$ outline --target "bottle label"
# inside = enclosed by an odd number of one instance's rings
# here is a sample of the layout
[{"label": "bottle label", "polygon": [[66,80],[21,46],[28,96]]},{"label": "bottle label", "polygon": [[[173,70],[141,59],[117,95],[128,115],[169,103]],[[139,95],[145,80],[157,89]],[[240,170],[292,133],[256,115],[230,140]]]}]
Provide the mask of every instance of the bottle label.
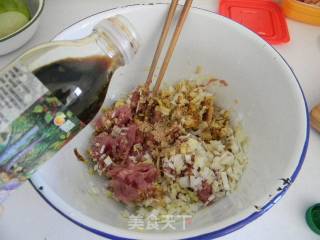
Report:
[{"label": "bottle label", "polygon": [[11,190],[30,177],[41,163],[49,159],[71,139],[82,127],[80,120],[71,112],[54,96],[50,92],[36,77],[24,67],[20,65],[16,65],[8,68],[0,74],[0,189]]},{"label": "bottle label", "polygon": [[28,72],[21,66],[14,66],[3,73],[0,79],[0,132],[3,131],[38,99],[49,91],[33,74]]}]

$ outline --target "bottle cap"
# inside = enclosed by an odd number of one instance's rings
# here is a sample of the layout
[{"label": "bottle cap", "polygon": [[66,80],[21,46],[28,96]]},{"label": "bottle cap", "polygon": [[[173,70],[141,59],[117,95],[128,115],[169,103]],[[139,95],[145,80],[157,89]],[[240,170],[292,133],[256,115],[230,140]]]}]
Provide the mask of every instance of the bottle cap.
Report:
[{"label": "bottle cap", "polygon": [[279,5],[269,0],[221,0],[220,2],[219,13],[245,26],[253,31],[259,35],[268,42],[272,44],[276,44],[285,43],[290,40],[289,34],[285,18]]},{"label": "bottle cap", "polygon": [[312,206],[307,210],[306,215],[306,220],[309,227],[316,233],[320,235],[320,203],[319,203]]},{"label": "bottle cap", "polygon": [[103,32],[107,33],[109,37],[118,48],[122,55],[124,60],[124,64],[128,64],[133,58],[137,52],[139,48],[140,42],[136,32],[134,28],[128,19],[121,15],[116,15],[102,20],[94,27],[94,31]]}]

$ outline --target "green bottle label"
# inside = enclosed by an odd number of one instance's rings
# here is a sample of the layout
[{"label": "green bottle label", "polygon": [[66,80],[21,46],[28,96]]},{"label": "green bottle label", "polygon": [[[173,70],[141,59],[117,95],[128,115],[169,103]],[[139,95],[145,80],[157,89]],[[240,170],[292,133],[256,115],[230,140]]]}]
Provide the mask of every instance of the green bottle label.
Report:
[{"label": "green bottle label", "polygon": [[0,178],[0,190],[10,190],[15,188],[22,182],[29,178],[43,162],[49,159],[60,149],[77,133],[82,129],[83,125],[77,117],[70,111],[54,96],[50,92],[34,75],[21,65],[16,65],[5,70],[0,74]]}]

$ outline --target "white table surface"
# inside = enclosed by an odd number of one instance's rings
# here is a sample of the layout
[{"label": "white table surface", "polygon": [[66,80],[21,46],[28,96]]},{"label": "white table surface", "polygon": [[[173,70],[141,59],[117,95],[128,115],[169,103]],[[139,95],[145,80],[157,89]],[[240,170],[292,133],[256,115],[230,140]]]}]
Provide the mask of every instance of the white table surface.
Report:
[{"label": "white table surface", "polygon": [[[309,150],[302,169],[296,181],[285,195],[272,209],[252,223],[235,232],[220,238],[222,240],[248,240],[252,239],[267,240],[273,239],[310,240],[320,239],[320,237],[309,230],[305,222],[304,215],[307,208],[320,200],[320,135],[311,130]],[[28,182],[11,195],[4,205],[5,211],[0,217],[0,240],[80,240],[103,239],[73,224],[47,205],[33,189],[30,184]],[[285,58],[294,70],[306,95],[310,107],[320,102],[320,27],[311,26],[288,20],[288,25],[291,37],[291,43],[275,47]],[[152,1],[142,0],[63,0],[47,0],[40,26],[38,32],[25,46],[10,54],[0,57],[0,68],[4,67],[9,62],[36,44],[50,40],[56,34],[69,25],[87,16],[103,10],[118,6],[137,3],[160,2],[168,2],[157,0]],[[195,0],[194,5],[216,11],[218,4],[218,0]]]}]

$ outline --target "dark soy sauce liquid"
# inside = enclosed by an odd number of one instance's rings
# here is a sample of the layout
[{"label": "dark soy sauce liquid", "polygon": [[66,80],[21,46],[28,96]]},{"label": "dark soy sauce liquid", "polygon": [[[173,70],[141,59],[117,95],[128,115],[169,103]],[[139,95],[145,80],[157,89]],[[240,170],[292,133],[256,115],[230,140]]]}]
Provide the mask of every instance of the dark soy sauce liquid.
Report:
[{"label": "dark soy sauce liquid", "polygon": [[49,89],[51,93],[59,99],[62,103],[66,104],[68,109],[76,115],[83,123],[88,124],[95,116],[103,104],[113,72],[112,67],[112,60],[105,56],[90,56],[92,57],[78,58],[69,58],[57,61],[41,67],[33,72],[38,79]]}]

